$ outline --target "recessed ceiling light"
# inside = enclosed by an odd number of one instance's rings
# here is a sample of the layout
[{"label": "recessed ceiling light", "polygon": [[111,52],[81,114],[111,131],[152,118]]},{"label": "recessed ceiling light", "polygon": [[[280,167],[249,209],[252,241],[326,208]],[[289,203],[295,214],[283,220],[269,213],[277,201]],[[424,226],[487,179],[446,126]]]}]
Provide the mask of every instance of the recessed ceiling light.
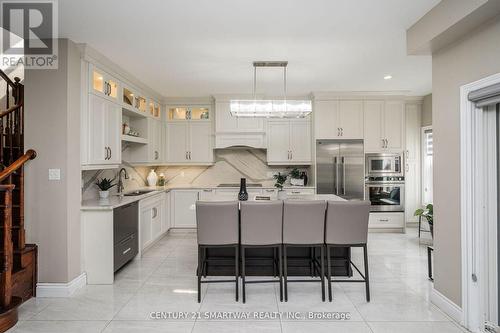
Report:
[{"label": "recessed ceiling light", "polygon": [[392,79],[392,75],[386,75],[385,77],[384,75],[384,80],[388,80]]}]

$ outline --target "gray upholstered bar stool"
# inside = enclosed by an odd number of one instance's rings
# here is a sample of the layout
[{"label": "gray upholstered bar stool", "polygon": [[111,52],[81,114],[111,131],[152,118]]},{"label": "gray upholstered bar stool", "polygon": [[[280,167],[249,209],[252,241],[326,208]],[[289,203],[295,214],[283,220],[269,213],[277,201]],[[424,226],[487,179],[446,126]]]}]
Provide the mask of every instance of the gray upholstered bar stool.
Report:
[{"label": "gray upholstered bar stool", "polygon": [[330,247],[362,247],[364,255],[364,276],[352,260],[350,263],[363,278],[360,280],[333,280],[333,282],[364,282],[366,287],[366,298],[368,303],[370,300],[368,263],[367,246],[367,242],[368,224],[370,208],[370,201],[328,201],[325,234],[325,240],[327,256],[327,274],[329,301],[332,301],[332,289]]},{"label": "gray upholstered bar stool", "polygon": [[[283,209],[283,201],[265,202],[247,202],[240,203],[240,218],[241,246],[242,266],[241,270],[242,284],[242,294],[243,304],[246,300],[246,284],[251,283],[256,283],[279,282],[280,286],[280,300],[283,301],[282,286],[282,263],[281,265]],[[278,280],[274,279],[246,281],[245,272],[246,262],[248,258],[245,257],[245,250],[252,247],[255,248],[262,248],[266,247],[273,248],[273,254],[278,249],[278,259],[279,275]],[[276,263],[274,256],[271,260],[274,272]]]},{"label": "gray upholstered bar stool", "polygon": [[[287,286],[288,280],[288,270],[287,247],[301,247],[320,248],[320,278],[315,280],[290,280],[290,282],[321,282],[322,300],[325,301],[324,274],[324,234],[326,202],[317,200],[300,201],[296,200],[286,200],[284,204],[283,229],[283,245],[284,267],[284,289],[285,301],[288,301],[288,290]],[[317,258],[312,257],[313,265],[318,265]]]},{"label": "gray upholstered bar stool", "polygon": [[[197,234],[198,248],[198,266],[197,270],[198,286],[198,302],[201,302],[201,283],[224,282],[235,282],[236,301],[238,301],[239,258],[239,205],[238,201],[205,202],[198,201],[196,205]],[[234,247],[235,253],[235,280],[210,280],[202,281],[202,276],[206,270],[207,259],[205,255],[207,248],[220,248],[223,247]]]}]

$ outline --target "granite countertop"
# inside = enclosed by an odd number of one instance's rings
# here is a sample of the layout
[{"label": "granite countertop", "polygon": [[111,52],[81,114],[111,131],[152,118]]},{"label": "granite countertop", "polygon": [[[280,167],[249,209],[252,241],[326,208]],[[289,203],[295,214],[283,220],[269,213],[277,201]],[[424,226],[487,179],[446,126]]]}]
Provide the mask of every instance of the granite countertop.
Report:
[{"label": "granite countertop", "polygon": [[[81,201],[81,211],[112,210],[121,206],[153,196],[163,192],[168,192],[172,190],[185,189],[237,189],[240,187],[219,187],[216,185],[199,186],[187,185],[179,185],[173,184],[160,187],[143,187],[134,189],[134,191],[141,190],[151,190],[151,192],[135,196],[124,196],[112,195],[107,199],[103,199],[95,198]],[[314,186],[285,186],[284,189],[314,189]],[[253,189],[273,189],[276,187],[249,187]],[[124,193],[133,192],[131,191],[127,191]]]}]

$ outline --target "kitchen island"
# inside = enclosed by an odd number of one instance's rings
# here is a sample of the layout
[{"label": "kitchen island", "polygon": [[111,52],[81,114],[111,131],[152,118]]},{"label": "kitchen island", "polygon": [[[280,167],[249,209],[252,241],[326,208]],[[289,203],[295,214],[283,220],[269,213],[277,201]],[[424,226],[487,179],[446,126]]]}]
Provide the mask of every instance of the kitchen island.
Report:
[{"label": "kitchen island", "polygon": [[[277,254],[272,248],[246,248],[246,266],[245,270],[247,276],[273,276],[277,274],[277,268],[273,265],[273,261]],[[234,250],[230,248],[212,248],[205,251],[207,262],[205,275],[209,276],[231,276],[235,274],[234,269]],[[311,276],[315,274],[310,263],[313,256],[319,258],[319,250],[315,251],[307,247],[291,247],[287,249],[288,271],[288,276]],[[349,263],[351,257],[350,248],[336,247],[338,248],[331,248],[331,267],[333,276],[352,276],[352,270]],[[335,201],[342,201],[345,200],[335,195],[328,195],[317,194],[313,195],[289,195],[284,200],[312,200]],[[227,201],[227,197],[214,195],[202,201]],[[249,196],[249,200],[256,200],[256,196]],[[269,200],[277,200],[277,197],[270,197]]]}]

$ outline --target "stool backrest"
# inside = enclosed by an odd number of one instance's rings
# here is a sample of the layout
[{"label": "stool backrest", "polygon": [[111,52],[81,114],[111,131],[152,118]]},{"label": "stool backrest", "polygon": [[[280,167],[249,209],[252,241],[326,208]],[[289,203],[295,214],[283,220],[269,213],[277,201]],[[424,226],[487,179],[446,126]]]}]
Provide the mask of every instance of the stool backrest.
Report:
[{"label": "stool backrest", "polygon": [[326,206],[326,202],[318,200],[306,200],[302,201],[296,200],[286,200],[284,203],[283,230],[283,244],[323,244],[324,240],[324,226]]},{"label": "stool backrest", "polygon": [[241,239],[241,245],[266,245],[281,244],[282,242],[283,205],[283,201],[263,202],[256,202],[246,201],[240,203]]},{"label": "stool backrest", "polygon": [[366,244],[367,240],[369,213],[370,211],[370,201],[328,201],[326,221],[325,242],[327,244]]},{"label": "stool backrest", "polygon": [[239,229],[238,225],[239,219],[239,205],[238,201],[228,201],[210,202],[196,201],[197,236],[198,245],[225,245],[238,244],[239,238]]}]

